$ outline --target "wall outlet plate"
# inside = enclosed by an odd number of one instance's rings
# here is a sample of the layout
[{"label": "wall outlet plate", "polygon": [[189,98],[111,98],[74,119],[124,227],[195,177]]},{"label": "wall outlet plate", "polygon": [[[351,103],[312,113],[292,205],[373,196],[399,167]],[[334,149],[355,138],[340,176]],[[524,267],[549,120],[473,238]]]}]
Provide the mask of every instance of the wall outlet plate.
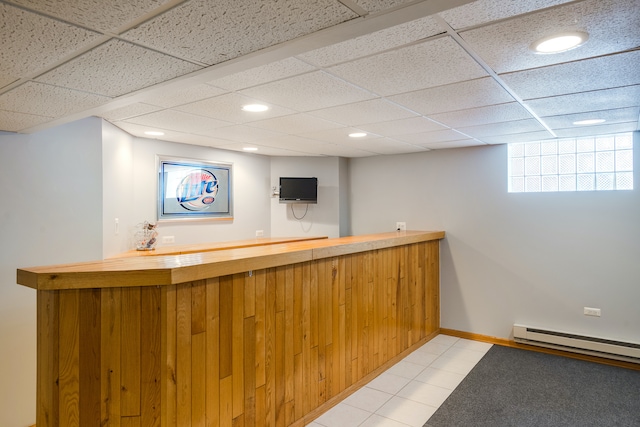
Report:
[{"label": "wall outlet plate", "polygon": [[406,231],[406,222],[396,222],[396,230],[399,231]]},{"label": "wall outlet plate", "polygon": [[164,244],[168,244],[175,243],[175,236],[162,236],[162,243]]},{"label": "wall outlet plate", "polygon": [[590,316],[601,317],[601,309],[599,308],[584,307],[584,315]]}]

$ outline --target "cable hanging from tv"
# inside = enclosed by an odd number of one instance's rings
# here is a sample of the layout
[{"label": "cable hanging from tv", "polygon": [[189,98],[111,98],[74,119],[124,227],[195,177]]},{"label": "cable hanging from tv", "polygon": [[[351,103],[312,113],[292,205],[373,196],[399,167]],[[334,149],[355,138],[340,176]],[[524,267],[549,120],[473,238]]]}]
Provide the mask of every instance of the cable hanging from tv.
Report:
[{"label": "cable hanging from tv", "polygon": [[304,213],[301,217],[297,217],[295,213],[293,208],[293,204],[290,205],[292,213],[292,214],[295,219],[300,220],[304,219],[308,211],[309,205],[310,204],[306,204],[305,212]]}]

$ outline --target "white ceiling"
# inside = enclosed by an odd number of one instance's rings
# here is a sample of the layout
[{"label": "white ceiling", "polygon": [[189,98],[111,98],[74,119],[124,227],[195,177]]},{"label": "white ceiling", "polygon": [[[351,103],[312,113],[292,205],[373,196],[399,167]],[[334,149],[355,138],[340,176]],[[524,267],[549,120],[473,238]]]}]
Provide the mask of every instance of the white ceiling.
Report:
[{"label": "white ceiling", "polygon": [[[428,0],[418,1],[396,0],[177,0],[0,0],[0,131],[29,133],[92,115],[102,117],[130,134],[143,137],[146,130],[162,130],[164,140],[236,150],[254,146],[259,154],[285,156],[335,156],[352,157],[419,152],[434,149],[592,135],[640,130],[640,0]],[[532,53],[528,45],[543,37],[569,30],[588,31],[589,39],[583,46],[560,54],[546,55]],[[241,111],[242,105],[253,102],[266,103],[271,109],[260,114]],[[576,126],[572,122],[589,118],[607,119],[602,125]],[[364,131],[369,135],[359,139],[348,138],[349,132]]]}]

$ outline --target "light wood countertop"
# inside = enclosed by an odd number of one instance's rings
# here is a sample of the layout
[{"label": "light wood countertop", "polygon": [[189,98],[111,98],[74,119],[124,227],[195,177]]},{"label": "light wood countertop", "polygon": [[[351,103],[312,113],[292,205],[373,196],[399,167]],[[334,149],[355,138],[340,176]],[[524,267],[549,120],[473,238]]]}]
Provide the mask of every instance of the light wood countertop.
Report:
[{"label": "light wood countertop", "polygon": [[152,256],[179,255],[202,252],[205,252],[261,246],[283,243],[323,239],[327,239],[326,235],[319,237],[303,237],[259,238],[227,242],[212,242],[197,244],[168,246],[144,251],[132,250],[125,253],[114,256],[109,258],[141,257]]},{"label": "light wood countertop", "polygon": [[139,286],[164,286],[221,276],[324,258],[403,245],[444,238],[444,231],[402,231],[395,232],[325,239],[294,241],[256,246],[233,246],[233,242],[228,244],[230,248],[193,252],[186,247],[182,248],[185,252],[178,255],[133,256],[88,262],[18,269],[16,283],[39,290],[99,288]]}]

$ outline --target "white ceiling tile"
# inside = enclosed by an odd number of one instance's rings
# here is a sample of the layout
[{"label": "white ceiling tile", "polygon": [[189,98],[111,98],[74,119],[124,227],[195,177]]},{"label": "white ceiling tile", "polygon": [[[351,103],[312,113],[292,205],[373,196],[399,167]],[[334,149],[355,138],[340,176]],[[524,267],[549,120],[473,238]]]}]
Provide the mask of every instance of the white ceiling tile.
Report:
[{"label": "white ceiling tile", "polygon": [[234,123],[246,123],[276,117],[293,114],[294,111],[280,106],[267,103],[270,108],[266,111],[262,112],[248,112],[241,110],[244,105],[256,103],[256,99],[234,93],[230,93],[219,96],[198,101],[177,107],[174,109],[189,113],[196,114]]},{"label": "white ceiling tile", "polygon": [[[313,153],[301,152],[280,148],[275,147],[263,146],[256,144],[252,144],[259,150],[257,151],[248,153],[248,155],[264,155],[268,156],[289,157],[293,157],[310,156],[314,157],[323,156],[323,154]],[[245,152],[244,147],[246,147],[246,144],[239,144],[228,148],[226,147],[223,148],[229,150]]]},{"label": "white ceiling tile", "polygon": [[220,95],[227,93],[227,91],[207,84],[198,84],[185,87],[180,86],[168,88],[162,88],[152,92],[148,95],[144,95],[143,99],[147,103],[164,107],[170,108],[194,102],[200,100]]},{"label": "white ceiling tile", "polygon": [[115,121],[113,124],[131,135],[148,139],[154,139],[179,142],[197,145],[216,147],[225,147],[238,144],[237,142],[199,135],[167,130],[165,130],[165,135],[155,137],[144,134],[144,132],[149,130],[148,126],[129,123],[122,121]]},{"label": "white ceiling tile", "polygon": [[28,82],[0,95],[0,109],[55,118],[91,108],[107,103],[111,98],[49,85],[42,84],[34,82]]},{"label": "white ceiling tile", "polygon": [[442,33],[444,31],[432,16],[422,18],[375,32],[311,51],[300,55],[298,57],[319,66],[325,67],[377,53],[394,48]]},{"label": "white ceiling tile", "polygon": [[496,136],[489,136],[481,138],[482,141],[488,144],[504,144],[520,142],[527,142],[550,139],[554,138],[552,134],[547,131],[539,131],[535,132],[527,132],[515,134],[502,135]]},{"label": "white ceiling tile", "polygon": [[592,91],[559,96],[528,100],[524,103],[529,107],[539,116],[552,116],[576,113],[605,110],[611,108],[615,109],[636,106],[640,105],[640,85],[636,85],[596,91]]},{"label": "white ceiling tile", "polygon": [[603,135],[638,131],[638,120],[632,122],[608,124],[589,126],[584,126],[565,129],[559,129],[555,131],[559,138],[579,137]]},{"label": "white ceiling tile", "polygon": [[257,2],[253,0],[221,0],[213,2],[208,0],[191,0],[123,34],[127,39],[182,58],[188,58],[207,64],[216,64],[262,49],[356,18],[355,13],[337,1],[331,0],[317,0],[306,2],[287,2],[283,1]]},{"label": "white ceiling tile", "polygon": [[359,126],[363,131],[377,134],[382,136],[391,137],[446,129],[447,128],[425,117],[414,117],[405,119],[389,121],[383,121]]},{"label": "white ceiling tile", "polygon": [[480,141],[473,139],[468,139],[466,140],[462,140],[441,142],[427,143],[423,146],[431,150],[443,149],[462,148],[488,145]]},{"label": "white ceiling tile", "polygon": [[19,80],[19,79],[12,77],[4,75],[0,75],[0,89],[1,89]]},{"label": "white ceiling tile", "polygon": [[303,112],[325,108],[371,99],[376,96],[368,92],[321,71],[297,76],[244,90],[239,93],[273,103],[284,107]]},{"label": "white ceiling tile", "polygon": [[501,76],[508,86],[514,90],[524,100],[611,88],[640,84],[640,50],[630,52],[551,66],[507,74]]},{"label": "white ceiling tile", "polygon": [[239,143],[195,134],[181,133],[176,133],[170,138],[173,141],[187,144],[218,148],[226,150],[232,150],[241,149],[244,145]]},{"label": "white ceiling tile", "polygon": [[542,117],[542,119],[552,130],[571,128],[575,128],[572,122],[591,119],[602,119],[606,120],[605,124],[621,123],[637,121],[640,116],[640,107],[629,107],[631,108],[626,108],[611,110],[586,112],[582,113],[564,115],[560,116]]},{"label": "white ceiling tile", "polygon": [[250,69],[208,82],[210,84],[222,88],[235,91],[239,90],[304,73],[316,70],[316,68],[296,58],[291,57],[285,59]]},{"label": "white ceiling tile", "polygon": [[530,119],[532,118],[531,114],[523,107],[519,104],[514,102],[510,103],[476,108],[431,115],[430,118],[451,127],[458,127],[473,126],[517,120]]},{"label": "white ceiling tile", "polygon": [[326,120],[303,113],[252,122],[250,126],[287,134],[297,134],[315,132],[324,130],[344,127],[344,125]]},{"label": "white ceiling tile", "polygon": [[505,103],[513,102],[514,98],[492,78],[487,77],[416,91],[389,97],[390,100],[403,105],[419,113],[426,115]]},{"label": "white ceiling tile", "polygon": [[462,48],[449,37],[443,37],[376,55],[356,60],[329,68],[329,71],[364,88],[385,96],[417,90],[486,76],[487,74]]},{"label": "white ceiling tile", "polygon": [[527,119],[525,120],[517,120],[499,123],[494,123],[483,125],[457,128],[457,130],[475,138],[482,138],[488,136],[504,135],[540,131],[544,131],[545,129],[536,119]]},{"label": "white ceiling tile", "polygon": [[201,67],[169,56],[118,40],[113,39],[39,77],[37,81],[103,95],[117,96],[129,93],[197,70]]},{"label": "white ceiling tile", "polygon": [[[588,0],[581,2],[572,3],[551,10],[535,13],[464,32],[460,34],[478,55],[497,73],[502,73],[573,61],[590,57],[594,57],[635,48],[640,45],[640,34],[637,17],[640,1],[636,0]],[[586,31],[589,35],[589,39],[583,46],[558,54],[536,54],[528,47],[534,42],[542,38],[563,32],[577,30]]]},{"label": "white ceiling tile", "polygon": [[511,17],[533,11],[539,9],[573,1],[574,0],[530,0],[524,1],[502,0],[477,0],[462,6],[444,11],[438,14],[454,29],[461,29]]},{"label": "white ceiling tile", "polygon": [[152,105],[141,103],[135,103],[126,106],[107,111],[99,116],[111,121],[122,120],[133,117],[149,113],[160,110],[163,108]]},{"label": "white ceiling tile", "polygon": [[329,148],[333,148],[334,144],[324,142],[301,137],[293,135],[285,135],[273,138],[262,139],[255,144],[264,147],[269,147],[290,150],[297,153],[300,155],[305,153],[318,154],[322,154]]},{"label": "white ceiling tile", "polygon": [[328,147],[326,151],[326,155],[331,156],[340,157],[355,158],[368,157],[376,155],[376,153],[351,147],[344,144],[333,144]]},{"label": "white ceiling tile", "polygon": [[0,110],[0,129],[11,132],[18,132],[31,127],[36,126],[51,120],[51,117],[40,116],[36,115],[20,113],[11,111]]},{"label": "white ceiling tile", "polygon": [[[259,153],[264,153],[270,155],[306,156],[307,155],[316,156],[320,155],[325,156],[348,157],[365,157],[375,155],[375,153],[348,146],[345,144],[335,144],[314,140],[314,141],[293,136],[286,136],[273,140],[262,140],[255,144],[259,149]],[[289,154],[273,154],[262,147],[273,149],[282,150],[286,150]]]},{"label": "white ceiling tile", "polygon": [[81,47],[86,46],[100,36],[99,34],[11,6],[0,2],[0,38],[2,45],[0,49],[0,88],[24,76],[37,74],[39,70],[44,70]]},{"label": "white ceiling tile", "polygon": [[12,3],[17,4],[66,21],[75,23],[87,28],[91,28],[103,31],[113,31],[127,23],[133,21],[156,8],[171,1],[169,0],[138,0],[134,1],[106,0],[76,0],[67,2],[58,0],[8,0]]},{"label": "white ceiling tile", "polygon": [[383,155],[411,153],[428,151],[423,147],[410,144],[400,141],[387,138],[376,138],[378,139],[364,140],[365,141],[355,139],[349,142],[348,145],[350,147]]},{"label": "white ceiling tile", "polygon": [[[302,137],[338,144],[349,143],[355,138],[348,137],[349,134],[362,131],[363,130],[351,127],[342,127],[344,128],[331,129],[317,132],[305,133],[298,135]],[[356,139],[361,140],[366,140],[380,138],[380,135],[368,134],[366,136]]]},{"label": "white ceiling tile", "polygon": [[415,134],[399,136],[394,139],[396,139],[412,144],[423,146],[429,143],[434,143],[452,141],[470,140],[469,136],[462,134],[451,129],[436,131]]},{"label": "white ceiling tile", "polygon": [[273,138],[282,135],[275,132],[265,130],[242,125],[233,125],[235,126],[230,126],[218,128],[211,130],[202,132],[203,135],[229,140],[236,142],[254,142],[262,139]]},{"label": "white ceiling tile", "polygon": [[353,2],[357,4],[364,9],[370,13],[382,11],[394,7],[402,5],[413,0],[353,0]]},{"label": "white ceiling tile", "polygon": [[311,113],[313,115],[328,120],[350,126],[355,126],[373,123],[388,120],[393,120],[414,117],[418,115],[410,111],[386,100],[378,98],[371,100],[345,105],[318,110]]},{"label": "white ceiling tile", "polygon": [[131,118],[123,121],[130,123],[147,126],[154,129],[167,129],[179,132],[202,134],[221,127],[230,125],[231,123],[202,116],[194,115],[174,110],[164,110]]}]

